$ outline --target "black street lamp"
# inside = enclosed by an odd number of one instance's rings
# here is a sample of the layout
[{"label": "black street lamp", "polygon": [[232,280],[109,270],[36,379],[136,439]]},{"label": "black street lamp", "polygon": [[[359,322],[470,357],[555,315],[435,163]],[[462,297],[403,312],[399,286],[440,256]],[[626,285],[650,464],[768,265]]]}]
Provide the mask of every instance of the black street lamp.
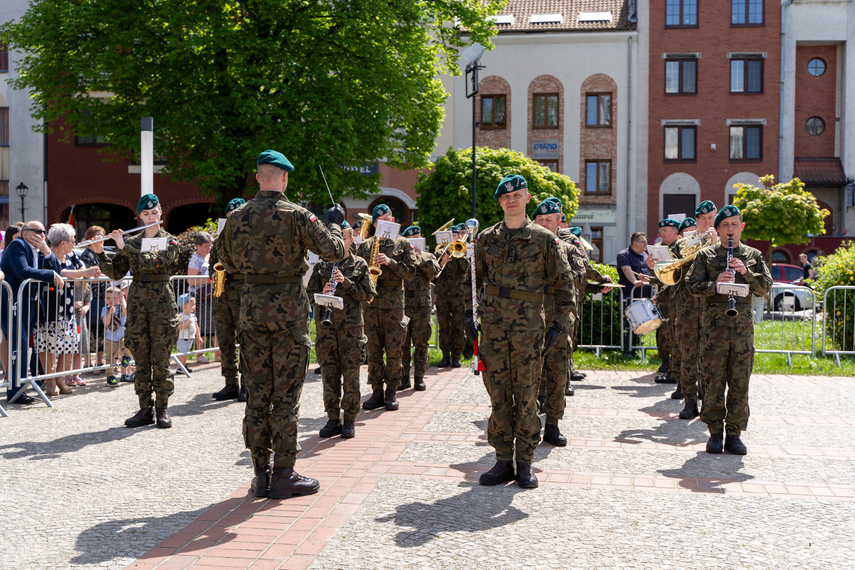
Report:
[{"label": "black street lamp", "polygon": [[29,189],[22,181],[16,188],[16,192],[21,201],[21,221],[26,223],[25,216],[25,200],[28,194]]},{"label": "black street lamp", "polygon": [[[476,108],[476,96],[479,91],[478,71],[486,67],[480,64],[480,60],[485,50],[483,46],[476,42],[466,49],[461,56],[464,60],[469,62],[465,69],[466,93],[466,97],[472,99],[472,208],[471,217],[476,219],[476,129],[477,125]],[[471,78],[471,89],[469,84],[470,76]]]}]

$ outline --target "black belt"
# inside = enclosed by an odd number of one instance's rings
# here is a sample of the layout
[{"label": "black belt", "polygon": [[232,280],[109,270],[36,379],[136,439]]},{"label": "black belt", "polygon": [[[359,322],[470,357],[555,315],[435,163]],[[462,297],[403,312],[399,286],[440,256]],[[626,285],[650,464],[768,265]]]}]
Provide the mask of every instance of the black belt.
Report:
[{"label": "black belt", "polygon": [[287,276],[265,275],[245,275],[245,282],[249,284],[273,284],[296,283],[302,283],[302,278],[298,276]]},{"label": "black belt", "polygon": [[143,275],[133,275],[132,282],[167,282],[171,279],[169,275],[151,275],[145,274]]},{"label": "black belt", "polygon": [[504,287],[486,286],[485,290],[487,294],[505,298],[527,301],[535,303],[543,303],[544,295],[541,293],[515,290],[510,288]]},{"label": "black belt", "polygon": [[415,291],[406,291],[406,297],[411,298],[426,297],[430,297],[430,290],[417,290]]},{"label": "black belt", "polygon": [[244,281],[246,276],[243,274],[228,274],[227,272],[226,279],[228,281]]},{"label": "black belt", "polygon": [[377,287],[385,287],[383,288],[397,287],[402,285],[404,281],[400,280],[378,280]]}]

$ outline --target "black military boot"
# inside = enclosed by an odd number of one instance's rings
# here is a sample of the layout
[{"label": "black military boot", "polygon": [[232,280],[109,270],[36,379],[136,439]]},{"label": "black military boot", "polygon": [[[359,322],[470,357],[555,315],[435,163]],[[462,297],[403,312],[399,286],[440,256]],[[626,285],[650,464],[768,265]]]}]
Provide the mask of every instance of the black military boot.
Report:
[{"label": "black military boot", "polygon": [[457,355],[452,357],[451,368],[461,368],[462,365],[460,359],[460,357],[461,356]]},{"label": "black military boot", "polygon": [[571,370],[570,380],[573,381],[580,381],[586,378],[586,374],[578,371],[573,370],[572,372]]},{"label": "black military boot", "polygon": [[449,354],[447,353],[443,353],[443,357],[440,361],[437,366],[438,368],[442,368],[449,367],[451,364],[451,359]]},{"label": "black military boot", "polygon": [[222,401],[223,400],[237,399],[239,394],[239,390],[237,386],[233,385],[227,385],[218,392],[216,392],[212,395],[213,399]]},{"label": "black military boot", "polygon": [[531,469],[531,463],[525,462],[517,462],[517,473],[516,478],[518,486],[522,488],[538,488],[538,482],[537,478],[533,473]]},{"label": "black military boot", "polygon": [[404,369],[404,373],[402,377],[401,382],[397,390],[401,391],[406,390],[411,388],[411,382],[409,374],[409,369]]},{"label": "black military boot", "polygon": [[363,402],[362,407],[366,410],[371,410],[376,409],[384,405],[385,401],[383,388],[373,390],[371,397]]},{"label": "black military boot", "polygon": [[423,377],[415,377],[414,380],[414,389],[417,391],[425,391],[426,389],[426,385],[424,381]]},{"label": "black military boot", "polygon": [[144,409],[140,409],[135,415],[125,421],[125,426],[129,428],[135,428],[153,424],[155,423],[153,406]]},{"label": "black military boot", "polygon": [[293,468],[278,467],[274,467],[271,476],[268,497],[274,499],[284,499],[289,498],[294,495],[308,495],[317,493],[320,487],[319,482],[315,479],[304,477],[296,473]]},{"label": "black military boot", "polygon": [[243,384],[241,384],[239,390],[238,394],[237,399],[240,402],[246,402],[247,400],[247,395],[246,386]]},{"label": "black military boot", "polygon": [[335,419],[328,419],[327,423],[323,426],[319,432],[319,436],[322,438],[328,438],[342,433],[342,425],[340,420],[337,418]]},{"label": "black military boot", "polygon": [[545,395],[540,395],[537,397],[538,411],[539,414],[544,413]]},{"label": "black military boot", "polygon": [[251,482],[251,491],[254,496],[263,498],[268,496],[270,481],[270,471],[269,458],[265,460],[253,461],[254,465],[254,471],[255,475]]},{"label": "black military boot", "polygon": [[566,386],[565,392],[565,396],[573,396],[575,393],[575,389],[568,382]]},{"label": "black military boot", "polygon": [[482,474],[479,479],[480,484],[490,486],[497,485],[514,480],[516,478],[512,461],[497,461],[493,467],[488,471]]},{"label": "black military boot", "polygon": [[341,438],[355,438],[355,420],[351,419],[345,419],[341,431]]},{"label": "black military boot", "polygon": [[563,447],[567,445],[567,438],[561,434],[558,425],[546,423],[544,431],[543,441],[551,444],[555,446]]},{"label": "black military boot", "polygon": [[696,400],[686,398],[684,408],[679,414],[679,418],[685,420],[690,420],[695,418],[699,416],[699,412]]},{"label": "black military boot", "polygon": [[669,371],[670,367],[670,361],[668,360],[663,360],[660,366],[657,370],[658,373],[663,374],[667,373]]},{"label": "black military boot", "polygon": [[155,408],[156,420],[157,424],[157,428],[166,429],[172,427],[172,421],[169,416],[168,411],[166,407],[160,408]]},{"label": "black military boot", "polygon": [[706,445],[706,452],[714,454],[721,454],[723,450],[723,433],[721,432],[711,434],[709,439]]},{"label": "black military boot", "polygon": [[682,388],[680,384],[678,384],[676,389],[675,390],[671,395],[671,399],[673,399],[678,400],[683,399],[683,393]]},{"label": "black military boot", "polygon": [[747,455],[747,448],[741,440],[739,434],[730,434],[725,436],[724,449],[725,450],[732,454],[739,455]]},{"label": "black military boot", "polygon": [[396,398],[396,388],[386,388],[385,393],[385,399],[384,401],[385,409],[389,411],[395,411],[399,409],[399,404]]}]

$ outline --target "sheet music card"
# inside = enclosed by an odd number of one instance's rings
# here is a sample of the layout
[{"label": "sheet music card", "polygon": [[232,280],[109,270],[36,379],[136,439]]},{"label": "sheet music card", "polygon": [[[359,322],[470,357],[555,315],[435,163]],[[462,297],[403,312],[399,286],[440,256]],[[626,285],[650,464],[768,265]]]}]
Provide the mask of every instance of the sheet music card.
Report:
[{"label": "sheet music card", "polygon": [[441,245],[449,243],[453,241],[453,232],[449,231],[439,231],[435,233],[437,244]]},{"label": "sheet music card", "polygon": [[409,238],[410,243],[412,247],[417,249],[423,252],[425,251],[426,243],[426,238]]},{"label": "sheet music card", "polygon": [[167,251],[168,247],[166,237],[162,237],[158,238],[143,238],[141,248],[141,252],[150,252],[154,253],[162,251]]},{"label": "sheet music card", "polygon": [[383,220],[378,220],[375,235],[394,240],[398,237],[400,230],[400,224]]},{"label": "sheet music card", "polygon": [[324,306],[331,306],[332,308],[340,310],[344,308],[343,298],[331,295],[327,295],[316,293],[314,296],[314,300],[317,305]]},{"label": "sheet music card", "polygon": [[671,260],[672,258],[670,251],[668,246],[660,245],[647,245],[648,254],[652,257],[660,261],[665,260]]}]

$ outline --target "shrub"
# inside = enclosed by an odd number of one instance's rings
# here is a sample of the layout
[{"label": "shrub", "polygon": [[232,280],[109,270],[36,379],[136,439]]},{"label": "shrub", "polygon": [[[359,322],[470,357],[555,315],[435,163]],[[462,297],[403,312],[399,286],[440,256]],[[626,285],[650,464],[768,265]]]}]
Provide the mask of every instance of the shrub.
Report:
[{"label": "shrub", "polygon": [[[826,301],[824,325],[826,329],[826,335],[835,349],[850,351],[855,350],[855,302],[855,289],[842,290],[838,289],[829,293]],[[815,261],[819,276],[814,282],[817,299],[822,299],[826,291],[835,286],[855,286],[855,242],[847,241],[831,255],[819,257]]]}]

